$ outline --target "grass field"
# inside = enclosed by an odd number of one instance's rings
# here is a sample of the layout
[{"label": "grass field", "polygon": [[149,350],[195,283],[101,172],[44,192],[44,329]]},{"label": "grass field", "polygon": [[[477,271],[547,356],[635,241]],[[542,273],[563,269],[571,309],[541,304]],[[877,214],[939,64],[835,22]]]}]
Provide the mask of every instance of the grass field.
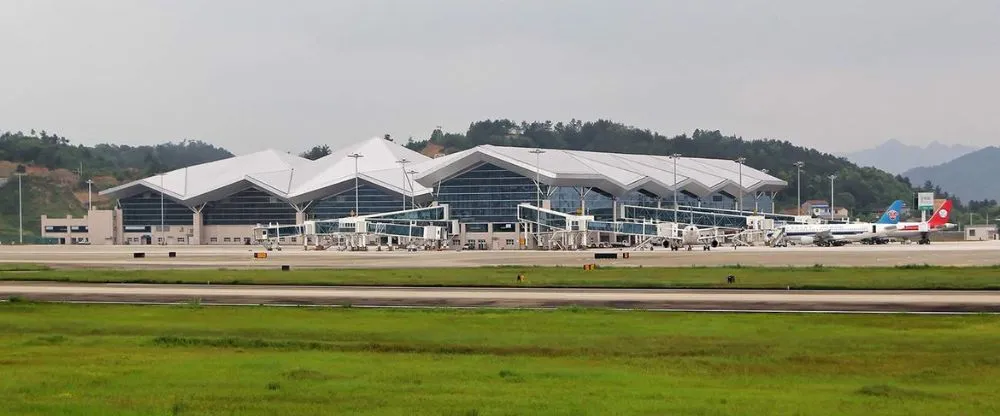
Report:
[{"label": "grass field", "polygon": [[[590,271],[573,268],[547,267],[499,267],[419,269],[322,269],[282,271],[278,270],[120,270],[71,269],[51,270],[30,265],[0,265],[0,280],[29,280],[83,282],[179,283],[324,285],[462,286],[592,287],[657,288],[722,288],[863,289],[969,289],[992,290],[1000,289],[1000,267],[955,267],[909,266],[873,268],[820,267],[770,268],[759,267],[606,268]],[[728,275],[735,275],[738,281],[732,285],[725,283]],[[516,282],[516,276],[523,271],[527,281]]]},{"label": "grass field", "polygon": [[303,308],[70,305],[13,302],[0,305],[0,414],[149,415],[307,414],[584,415],[635,414],[837,415],[1000,414],[1000,319],[993,316],[730,314],[692,314],[573,309],[546,311],[502,310],[384,310],[349,308]]}]

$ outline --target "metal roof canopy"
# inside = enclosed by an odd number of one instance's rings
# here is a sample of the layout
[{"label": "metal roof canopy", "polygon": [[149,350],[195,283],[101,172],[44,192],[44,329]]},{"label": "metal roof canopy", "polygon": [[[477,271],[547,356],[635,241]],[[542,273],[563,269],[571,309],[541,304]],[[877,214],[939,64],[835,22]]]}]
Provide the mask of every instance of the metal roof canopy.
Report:
[{"label": "metal roof canopy", "polygon": [[541,149],[545,152],[536,156],[530,148],[503,147],[484,145],[475,148],[435,159],[420,165],[415,180],[427,187],[460,174],[482,163],[489,163],[532,179],[538,176],[539,182],[551,186],[579,186],[599,188],[619,198],[630,192],[642,189],[662,197],[671,196],[675,188],[701,198],[719,192],[735,195],[740,193],[741,185],[744,193],[779,191],[787,186],[787,182],[748,166],[743,166],[741,179],[739,163],[735,161],[699,158],[677,158],[676,184],[674,184],[673,158],[663,156],[603,153],[554,149]]}]

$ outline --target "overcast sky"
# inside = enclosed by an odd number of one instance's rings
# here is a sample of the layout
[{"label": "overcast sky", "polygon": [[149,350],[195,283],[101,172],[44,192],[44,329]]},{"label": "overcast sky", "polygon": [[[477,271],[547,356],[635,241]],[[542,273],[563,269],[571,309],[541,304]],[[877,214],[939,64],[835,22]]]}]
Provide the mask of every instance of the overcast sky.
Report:
[{"label": "overcast sky", "polygon": [[554,120],[609,118],[671,136],[703,127],[749,138],[777,138],[833,152],[861,149],[893,137],[914,145],[935,141],[985,146],[1000,143],[1000,0],[801,1],[455,0],[293,0],[281,1],[3,0],[0,5],[0,130],[46,129],[87,145],[102,142],[149,144],[186,138],[204,140],[243,153],[270,147],[297,152],[319,143],[337,146],[386,133],[398,138],[427,138],[436,125],[463,133],[470,122],[488,118]]}]

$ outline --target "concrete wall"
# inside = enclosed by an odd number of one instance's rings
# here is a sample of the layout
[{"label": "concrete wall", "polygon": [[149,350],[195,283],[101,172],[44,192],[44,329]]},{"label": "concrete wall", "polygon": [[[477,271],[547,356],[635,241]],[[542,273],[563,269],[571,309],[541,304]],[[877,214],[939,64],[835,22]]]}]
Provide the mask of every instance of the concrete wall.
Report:
[{"label": "concrete wall", "polygon": [[252,225],[203,225],[201,228],[201,240],[202,244],[217,245],[244,245],[247,238],[253,239]]},{"label": "concrete wall", "polygon": [[[77,218],[70,216],[62,218],[50,218],[45,215],[41,215],[41,236],[48,238],[59,238],[63,244],[73,244],[85,242],[96,245],[109,245],[118,243],[118,236],[115,230],[115,219],[120,216],[120,210],[90,210],[87,215]],[[66,227],[66,232],[49,232],[45,230],[50,227]],[[87,232],[73,232],[74,227],[86,227]]]},{"label": "concrete wall", "polygon": [[123,232],[123,239],[122,244],[135,245],[144,245],[147,236],[152,245],[164,244],[163,239],[167,245],[193,245],[194,227],[191,225],[166,225],[161,233],[159,224],[152,227],[150,232]]}]

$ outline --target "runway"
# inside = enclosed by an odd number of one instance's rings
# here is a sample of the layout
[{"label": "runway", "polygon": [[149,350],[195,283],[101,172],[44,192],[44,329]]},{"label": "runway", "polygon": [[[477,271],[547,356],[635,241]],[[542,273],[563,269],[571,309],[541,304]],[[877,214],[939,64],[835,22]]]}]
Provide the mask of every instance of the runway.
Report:
[{"label": "runway", "polygon": [[634,309],[759,311],[764,310],[921,312],[1000,312],[1000,292],[974,291],[809,291],[588,289],[454,288],[245,286],[221,285],[85,284],[30,283],[9,282],[0,284],[0,299],[16,296],[31,300],[48,301],[146,303],[190,302],[196,299],[203,304],[242,304],[396,306],[471,307],[557,307],[570,305]]},{"label": "runway", "polygon": [[[611,250],[561,251],[422,251],[418,252],[388,251],[376,252],[305,251],[299,246],[287,246],[281,251],[268,252],[267,259],[253,259],[253,252],[264,251],[260,247],[244,246],[0,246],[0,263],[27,263],[76,268],[272,268],[287,264],[297,268],[390,268],[469,267],[510,265],[527,266],[564,266],[575,267],[589,263],[620,267],[667,267],[741,265],[750,266],[886,266],[913,264],[926,264],[948,266],[979,266],[1000,264],[1000,241],[983,242],[940,242],[927,246],[894,244],[881,246],[809,247],[772,248],[768,247],[722,247],[706,252],[701,250],[673,252],[662,248],[652,251]],[[594,252],[629,252],[630,259],[594,260]],[[133,259],[134,252],[144,252],[145,258]],[[177,253],[175,258],[167,257],[170,251]]]}]

